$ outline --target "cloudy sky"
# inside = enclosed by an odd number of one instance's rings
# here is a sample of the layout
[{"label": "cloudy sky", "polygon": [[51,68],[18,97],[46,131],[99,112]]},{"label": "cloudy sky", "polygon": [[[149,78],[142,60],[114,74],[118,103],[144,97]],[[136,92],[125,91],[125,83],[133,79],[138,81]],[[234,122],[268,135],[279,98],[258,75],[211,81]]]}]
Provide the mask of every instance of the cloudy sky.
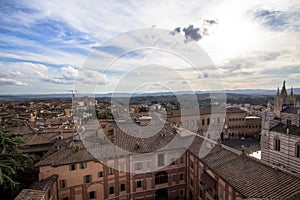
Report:
[{"label": "cloudy sky", "polygon": [[[300,87],[300,0],[286,0],[276,1],[239,0],[151,1],[84,1],[80,0],[66,1],[22,1],[0,0],[0,94],[45,93],[66,93],[71,89],[76,88],[76,83],[80,82],[83,86],[91,91],[102,93],[112,92],[117,88],[121,88],[119,92],[133,92],[158,91],[170,86],[172,90],[207,90],[207,80],[215,78],[216,72],[224,89],[274,89],[286,80],[288,86]],[[122,34],[146,28],[157,30],[168,30],[169,36],[158,38],[162,44],[174,36],[179,42],[181,36],[185,41],[181,44],[187,49],[191,48],[191,43],[195,43],[204,51],[214,64],[214,70],[210,70],[207,65],[197,70],[193,69],[192,65],[182,57],[173,53],[157,50],[137,50],[120,57],[119,53],[125,53],[120,47],[128,46],[127,51],[138,41],[139,45],[144,44],[143,40],[150,40],[149,38],[130,35],[122,39]],[[100,48],[100,55],[96,61],[103,61],[103,54],[113,60],[109,69],[99,62],[90,69],[88,64],[94,62],[92,58]],[[150,84],[151,78],[143,79],[143,77],[156,77],[151,82],[165,81],[169,84]],[[197,52],[192,47],[191,52]],[[155,33],[151,40],[155,40]]]}]

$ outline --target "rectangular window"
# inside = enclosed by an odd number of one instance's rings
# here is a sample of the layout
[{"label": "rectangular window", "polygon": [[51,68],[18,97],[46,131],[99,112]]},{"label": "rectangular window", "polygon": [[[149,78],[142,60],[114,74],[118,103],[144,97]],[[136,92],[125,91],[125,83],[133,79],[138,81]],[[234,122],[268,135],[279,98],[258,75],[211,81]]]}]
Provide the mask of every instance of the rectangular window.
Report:
[{"label": "rectangular window", "polygon": [[151,169],[151,161],[149,160],[147,161],[146,162],[147,169]]},{"label": "rectangular window", "polygon": [[143,162],[139,162],[135,163],[135,170],[142,170],[143,168]]},{"label": "rectangular window", "polygon": [[183,164],[184,162],[184,157],[180,157],[180,164]]},{"label": "rectangular window", "polygon": [[140,180],[138,181],[136,181],[136,188],[141,188],[142,186],[142,181]]},{"label": "rectangular window", "polygon": [[217,121],[217,123],[220,124],[220,118],[218,116]]},{"label": "rectangular window", "polygon": [[206,125],[205,124],[205,119],[202,119],[202,126]]},{"label": "rectangular window", "polygon": [[96,197],[95,191],[91,191],[90,193],[89,191],[89,199],[95,199]]},{"label": "rectangular window", "polygon": [[275,150],[280,151],[280,139],[276,138],[275,141]]},{"label": "rectangular window", "polygon": [[98,178],[103,177],[103,172],[101,170],[99,173],[98,171],[98,177],[100,177]]},{"label": "rectangular window", "polygon": [[119,169],[119,171],[124,172],[125,170],[125,163],[121,163],[123,164],[120,164]]},{"label": "rectangular window", "polygon": [[194,165],[192,161],[190,161],[190,168],[194,169]]},{"label": "rectangular window", "polygon": [[182,188],[179,192],[180,197],[181,196],[184,196],[184,190]]},{"label": "rectangular window", "polygon": [[76,170],[76,164],[70,164],[69,168],[70,166],[70,171],[72,171]]},{"label": "rectangular window", "polygon": [[86,162],[82,162],[81,164],[80,162],[80,169],[85,169],[87,167],[87,163]]},{"label": "rectangular window", "polygon": [[121,184],[120,187],[120,191],[125,191],[125,184]]},{"label": "rectangular window", "polygon": [[60,188],[66,188],[67,186],[67,180],[60,180]]},{"label": "rectangular window", "polygon": [[219,187],[219,199],[222,200],[225,198],[225,192],[223,188]]},{"label": "rectangular window", "polygon": [[300,144],[296,144],[296,157],[300,158]]},{"label": "rectangular window", "polygon": [[63,197],[63,199],[61,200],[69,200],[69,197]]},{"label": "rectangular window", "polygon": [[172,181],[175,182],[176,182],[177,178],[177,176],[178,175],[174,174],[172,176]]},{"label": "rectangular window", "polygon": [[164,166],[164,154],[158,154],[158,164],[159,168],[160,166]]},{"label": "rectangular window", "polygon": [[109,167],[108,171],[108,175],[113,175],[114,171],[113,168]]},{"label": "rectangular window", "polygon": [[84,183],[90,183],[91,181],[91,175],[88,175],[84,176]]},{"label": "rectangular window", "polygon": [[210,118],[207,118],[207,125],[211,124],[210,123]]},{"label": "rectangular window", "polygon": [[180,173],[179,175],[179,179],[182,180],[184,180],[184,173]]},{"label": "rectangular window", "polygon": [[114,187],[112,186],[110,187],[109,188],[109,194],[114,194]]}]

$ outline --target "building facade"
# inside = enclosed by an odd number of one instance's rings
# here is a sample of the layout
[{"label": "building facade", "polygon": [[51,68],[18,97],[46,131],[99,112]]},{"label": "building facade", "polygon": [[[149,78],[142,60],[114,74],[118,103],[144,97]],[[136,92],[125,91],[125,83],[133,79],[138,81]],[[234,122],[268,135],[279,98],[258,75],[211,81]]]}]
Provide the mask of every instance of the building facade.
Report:
[{"label": "building facade", "polygon": [[261,138],[262,160],[263,160],[288,170],[300,176],[300,112],[300,107],[294,106],[296,101],[293,94],[292,89],[290,96],[286,96],[285,81],[281,92],[278,91],[275,97],[274,107],[274,111],[270,110],[265,112],[263,118],[263,125],[262,129]]}]

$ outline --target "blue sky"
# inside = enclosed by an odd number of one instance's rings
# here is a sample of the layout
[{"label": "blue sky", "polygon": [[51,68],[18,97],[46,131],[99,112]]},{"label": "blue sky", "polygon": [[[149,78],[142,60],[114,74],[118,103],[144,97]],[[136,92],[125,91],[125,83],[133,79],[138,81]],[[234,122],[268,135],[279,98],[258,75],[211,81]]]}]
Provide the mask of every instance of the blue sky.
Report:
[{"label": "blue sky", "polygon": [[[77,0],[71,1],[22,1],[0,0],[0,94],[47,93],[65,93],[74,88],[76,81],[84,82],[86,88],[95,88],[95,84],[99,84],[101,88],[98,92],[103,93],[112,92],[121,81],[125,74],[130,75],[128,79],[132,81],[121,88],[125,92],[132,92],[127,86],[142,81],[141,77],[137,78],[137,74],[147,75],[146,71],[134,73],[128,72],[127,66],[139,63],[139,59],[150,61],[166,66],[171,66],[178,71],[182,70],[183,80],[179,80],[177,75],[168,81],[178,85],[171,86],[175,90],[184,90],[183,85],[188,82],[193,90],[207,90],[185,63],[163,52],[147,51],[133,52],[119,59],[111,70],[106,71],[101,68],[86,69],[82,74],[82,69],[89,57],[95,49],[113,57],[122,51],[118,45],[113,46],[99,47],[108,40],[128,31],[145,28],[153,28],[171,30],[180,27],[182,37],[197,43],[209,56],[220,74],[225,89],[240,89],[249,88],[274,89],[286,80],[288,86],[300,87],[300,4],[299,0],[289,1],[229,0],[219,1],[215,0],[173,1],[84,1]],[[160,79],[165,81],[167,71],[154,75],[156,80]],[[144,88],[137,86],[142,92],[152,91],[147,83]],[[211,71],[203,69],[202,73],[212,77]],[[194,25],[188,36],[186,31],[190,25]],[[152,90],[159,90],[163,87]]]}]

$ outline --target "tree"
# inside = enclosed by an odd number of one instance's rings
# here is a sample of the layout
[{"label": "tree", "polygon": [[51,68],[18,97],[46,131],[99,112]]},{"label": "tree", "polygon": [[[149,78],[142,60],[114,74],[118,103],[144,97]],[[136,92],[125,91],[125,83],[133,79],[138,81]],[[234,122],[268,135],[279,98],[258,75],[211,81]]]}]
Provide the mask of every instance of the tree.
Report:
[{"label": "tree", "polygon": [[26,170],[30,167],[32,166],[34,160],[34,156],[29,154],[24,153],[19,149],[21,143],[22,145],[22,140],[19,138],[8,135],[0,131],[0,181],[1,191],[8,190],[15,190],[19,183],[18,182],[18,175]]}]

